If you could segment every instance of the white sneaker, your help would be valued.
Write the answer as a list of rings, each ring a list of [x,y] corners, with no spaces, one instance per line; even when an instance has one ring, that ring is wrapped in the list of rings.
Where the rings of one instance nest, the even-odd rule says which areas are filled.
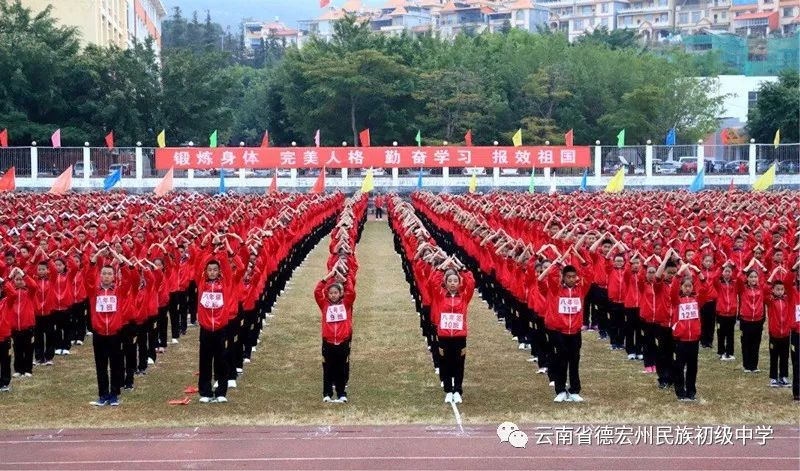
[[[435,374],[439,375],[440,371],[440,368],[436,367],[438,368],[435,368]]]
[[[551,387],[555,385],[554,381],[550,381],[549,383],[549,387],[550,385]]]
[[[13,378],[19,378],[23,375],[22,374],[17,372],[12,375]]]
[[[627,358],[629,359],[627,360],[636,360],[636,354],[628,354]]]
[[[237,384],[236,380],[228,380],[228,388],[237,388]]]
[[[54,351],[55,355],[61,355],[63,354],[63,350],[59,349],[57,349]]]
[[[449,404],[453,402],[454,393],[447,393],[444,401],[447,404]]]
[[[582,402],[585,400],[578,394],[570,394],[569,397],[569,401],[574,402]]]
[[[347,403],[348,401],[347,397],[345,396],[341,396],[334,402],[341,403]]]
[[[548,371],[549,370],[545,367],[542,367],[537,370],[537,374],[546,374]]]
[[[31,373],[25,373],[24,376],[25,378],[29,378],[33,376]]]
[[[219,396],[218,398],[217,396],[214,402],[219,403],[227,403],[228,401],[226,397],[224,396]]]
[[[243,368],[236,368],[237,375],[238,374],[242,374],[243,372]]]
[[[729,355],[727,358],[728,361],[735,361],[736,359],[737,358],[733,355]]]
[[[524,343],[520,343],[518,347],[519,350],[523,350],[525,349],[525,345]]]
[[[637,360],[643,360],[643,355],[641,354],[637,354],[636,356]]]
[[[171,343],[172,344],[179,344],[179,343],[178,339],[174,338],[172,338]]]
[[[152,358],[148,358],[147,360],[147,364],[149,365],[153,365],[155,364],[155,360]]]
[[[199,399],[199,402],[205,404],[210,403],[214,400],[212,398],[208,397],[201,396]]]
[[[54,364],[55,363],[51,360],[50,360],[45,363],[45,366],[53,366]]]
[[[527,350],[531,350],[531,344],[527,343],[525,344],[524,345],[525,349]]]
[[[75,343],[75,345],[81,346],[85,344],[84,343],[82,340],[77,340]]]
[[[537,362],[537,358],[533,357],[531,357],[526,360],[528,362],[534,363],[532,362]]]
[[[568,400],[569,396],[566,392],[562,392],[555,396],[554,401],[554,402],[559,403],[563,402]]]
[[[69,356],[67,355],[71,355],[71,351],[69,350],[62,350],[62,355]]]
[[[213,384],[212,388],[213,386],[213,389],[219,388],[218,387],[219,384],[218,381],[215,381]]]
[[[251,359],[249,358],[245,358],[244,360],[243,358],[243,363],[246,364],[247,364],[251,363]]]
[[[453,401],[455,404],[459,404],[463,402],[461,394],[457,392],[453,394]]]
[[[323,402],[325,403],[329,403],[333,402],[330,396],[326,396],[323,398]]]
[[[252,347],[251,352],[254,353],[257,351],[257,347],[253,346],[255,347]]]
[[[512,339],[512,341],[518,341],[518,337],[517,336],[513,336]]]

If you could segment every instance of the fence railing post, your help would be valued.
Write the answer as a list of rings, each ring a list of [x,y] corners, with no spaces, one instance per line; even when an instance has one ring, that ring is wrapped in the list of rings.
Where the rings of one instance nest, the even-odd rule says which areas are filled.
[[[297,175],[298,173],[296,168],[291,168],[290,171],[290,186],[293,188],[297,188]]]
[[[652,141],[648,139],[647,144],[645,148],[645,175],[648,179],[652,178],[653,174],[653,150]]]
[[[499,186],[500,180],[500,169],[497,167],[493,167],[493,172],[492,176],[493,180],[493,186]]]
[[[755,140],[751,138],[749,146],[749,159],[748,157],[749,165],[748,167],[749,171],[750,182],[753,183],[756,178],[756,147]]]
[[[136,173],[135,178],[138,186],[142,186],[141,185],[143,178],[143,151],[141,146],[141,142],[137,142],[135,150],[135,171]]]
[[[91,150],[89,146],[89,142],[84,142],[83,153],[83,181],[89,181],[93,169],[91,165]]]
[[[449,186],[449,167],[443,167],[442,170],[443,186]]]
[[[594,183],[599,184],[602,174],[602,151],[600,145],[600,141],[596,139],[594,150]]]
[[[704,170],[705,164],[705,158],[704,151],[705,151],[702,138],[698,142],[696,156],[697,154],[697,166],[696,173],[698,174]]]
[[[349,177],[349,173],[347,168],[342,168],[342,173],[341,177],[342,181],[342,185],[346,187],[348,182]]]
[[[399,168],[395,167],[391,169],[392,186],[395,187],[399,186]]]
[[[36,146],[37,142],[33,141],[30,149],[30,153],[31,178],[35,181],[38,177],[38,149]]]

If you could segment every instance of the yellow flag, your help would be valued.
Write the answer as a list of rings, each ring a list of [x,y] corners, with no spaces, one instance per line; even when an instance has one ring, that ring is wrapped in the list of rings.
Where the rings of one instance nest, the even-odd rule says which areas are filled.
[[[777,149],[780,143],[780,129],[778,129],[775,134],[774,139],[774,147]]]
[[[624,188],[624,167],[619,169],[613,178],[609,182],[605,190],[606,193],[621,193]]]
[[[753,191],[765,191],[775,183],[776,171],[776,165],[777,164],[773,163],[766,172],[759,177],[753,184]]]
[[[475,193],[475,192],[477,188],[477,174],[473,173],[469,183],[469,193]]]
[[[518,130],[514,135],[512,138],[513,145],[516,147],[522,146],[522,133],[521,129],[518,129]]]
[[[162,148],[166,147],[165,136],[165,130],[163,130],[158,134],[157,139],[157,143],[160,148]]]
[[[373,171],[371,167],[367,172],[361,187],[361,193],[368,193],[374,189]]]

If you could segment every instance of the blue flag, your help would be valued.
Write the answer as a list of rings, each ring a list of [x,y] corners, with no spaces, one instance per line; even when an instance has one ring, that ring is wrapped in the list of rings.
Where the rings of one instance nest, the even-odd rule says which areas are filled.
[[[676,132],[675,128],[671,128],[668,132],[665,139],[665,145],[672,146],[676,145]]]
[[[417,187],[419,189],[421,189],[423,186],[422,172],[422,168],[420,168],[418,176]]]
[[[225,185],[225,169],[221,167],[220,172],[219,194],[225,194],[226,190]]]
[[[696,176],[689,188],[689,192],[698,192],[704,189],[704,174],[705,170],[703,168]]]
[[[587,191],[587,189],[588,169],[585,169],[581,181],[580,190],[583,191]]]
[[[110,191],[121,179],[121,174],[122,168],[117,168],[113,173],[107,176],[104,180],[104,191]]]

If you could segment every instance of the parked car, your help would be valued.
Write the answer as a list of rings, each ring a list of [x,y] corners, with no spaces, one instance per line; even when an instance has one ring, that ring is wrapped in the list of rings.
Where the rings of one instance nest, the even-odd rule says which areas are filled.
[[[706,159],[706,173],[723,173],[726,162],[720,159]]]
[[[214,171],[210,169],[196,169],[194,172],[194,176],[197,177],[210,177],[214,175]]]
[[[514,176],[519,175],[519,170],[516,168],[501,168],[500,170],[500,174],[504,176]]]
[[[373,176],[376,177],[382,176],[386,176],[386,172],[384,168],[373,168]],[[363,168],[359,170],[361,176],[366,176],[369,169]]]
[[[756,173],[758,174],[766,172],[773,163],[773,161],[771,160],[767,160],[761,159],[756,161]]]
[[[271,177],[273,172],[271,169],[255,169],[254,172],[254,176],[259,177]]]
[[[73,177],[84,177],[84,162],[76,162],[73,167]],[[93,176],[95,172],[94,166],[90,163],[88,172],[89,176]]]
[[[277,176],[280,177],[290,177],[291,175],[291,169],[278,169],[277,172]]]
[[[683,156],[685,157],[680,157],[678,161],[680,165],[679,170],[680,173],[696,173],[697,169],[697,156]]]
[[[462,172],[463,175],[471,176],[472,174],[480,176],[486,175],[486,168],[482,167],[465,167]]]
[[[735,160],[729,162],[725,164],[724,169],[725,173],[732,173],[736,174],[743,173],[748,173],[749,169],[749,162],[746,160]]]
[[[665,175],[673,175],[677,174],[681,166],[679,162],[672,160],[661,162],[655,165],[655,173]]]
[[[796,160],[785,160],[778,163],[777,169],[776,169],[778,173],[789,174],[795,174],[800,173],[800,163]]]
[[[111,164],[109,167],[109,175],[111,175],[119,169],[121,169],[121,176],[131,176],[131,167],[129,164],[119,163],[117,164]]]

